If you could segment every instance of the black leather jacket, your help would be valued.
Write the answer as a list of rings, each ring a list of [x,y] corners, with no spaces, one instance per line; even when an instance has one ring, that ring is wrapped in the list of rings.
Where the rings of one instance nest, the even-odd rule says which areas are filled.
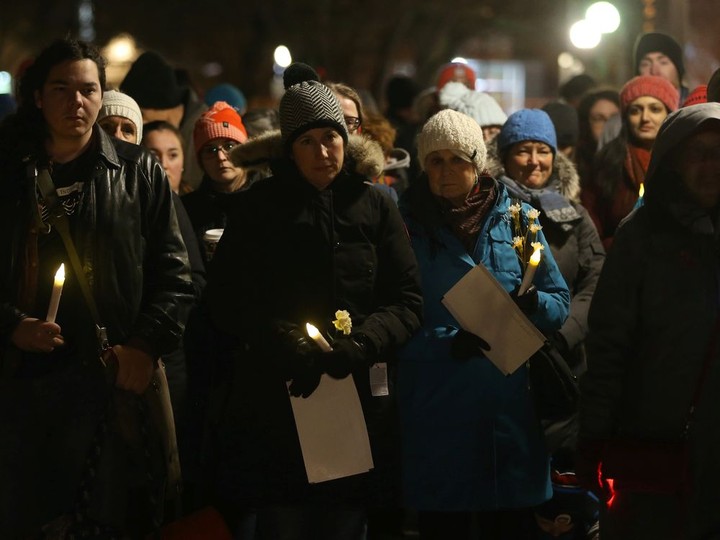
[[[71,224],[73,237],[111,343],[124,343],[131,338],[140,338],[156,356],[175,350],[183,331],[186,313],[193,300],[193,291],[186,249],[180,234],[168,184],[161,166],[145,149],[110,137],[96,127],[92,146],[88,151],[96,153],[93,177],[85,183],[82,201]],[[0,189],[4,195],[0,198],[0,338],[5,344],[27,305],[23,305],[32,296],[37,270],[37,233],[33,216],[33,196],[26,165],[19,156],[4,157],[0,161]]]

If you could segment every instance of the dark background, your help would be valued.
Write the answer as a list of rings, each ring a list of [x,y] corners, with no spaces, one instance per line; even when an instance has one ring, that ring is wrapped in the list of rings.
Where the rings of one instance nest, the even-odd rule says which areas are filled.
[[[593,77],[618,87],[632,75],[631,57],[632,45],[637,34],[648,28],[669,33],[684,43],[688,73],[685,81],[691,88],[708,80],[720,59],[720,0],[612,0],[623,16],[620,29],[592,51],[574,50],[567,37],[569,26],[583,14],[591,0],[168,0],[93,0],[95,42],[101,47],[122,31],[133,36],[140,50],[155,49],[177,67],[186,68],[200,93],[219,82],[231,82],[243,90],[252,103],[268,99],[275,47],[281,43],[289,47],[294,59],[316,66],[325,77],[371,91],[379,99],[385,80],[402,66],[414,70],[416,80],[423,86],[432,86],[439,67],[456,55],[481,59],[515,59],[529,62],[535,68],[528,72],[527,99],[532,100],[555,97],[561,75],[557,65],[558,54],[567,50],[579,58]],[[78,34],[78,0],[0,0],[0,69],[15,73],[22,62],[55,37]],[[208,76],[208,65],[212,63],[221,73]]]

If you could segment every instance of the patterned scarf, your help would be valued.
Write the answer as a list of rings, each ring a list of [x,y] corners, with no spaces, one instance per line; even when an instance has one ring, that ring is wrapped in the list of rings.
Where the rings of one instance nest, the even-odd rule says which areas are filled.
[[[441,197],[436,197],[439,203],[443,217],[454,233],[462,243],[468,253],[472,254],[475,248],[477,238],[485,217],[496,200],[496,190],[494,180],[489,177],[481,177],[479,182],[473,188],[461,206],[455,206],[449,201]]]

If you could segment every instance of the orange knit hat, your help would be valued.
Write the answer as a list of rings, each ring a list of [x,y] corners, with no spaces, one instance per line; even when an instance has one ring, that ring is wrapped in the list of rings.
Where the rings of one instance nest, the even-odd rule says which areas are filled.
[[[199,153],[200,149],[210,140],[218,138],[225,138],[234,140],[240,143],[244,143],[247,139],[247,132],[237,111],[227,103],[223,101],[218,101],[196,121],[193,134],[195,152]]]

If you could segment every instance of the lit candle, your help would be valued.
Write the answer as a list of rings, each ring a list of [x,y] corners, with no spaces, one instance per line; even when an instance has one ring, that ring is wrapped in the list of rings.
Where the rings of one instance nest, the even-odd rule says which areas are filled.
[[[333,350],[332,348],[323,336],[315,326],[309,323],[306,323],[306,330],[309,337],[315,341],[323,352],[329,352]]]
[[[46,319],[49,322],[55,322],[65,278],[64,264],[61,264],[55,275],[54,282],[49,305],[48,312]]]
[[[639,189],[638,194],[638,198],[643,198],[645,189],[644,188],[644,183],[641,183]]]
[[[518,291],[518,296],[522,295],[529,289],[532,284],[534,276],[541,259],[541,252],[539,248],[535,248],[534,252],[530,258],[529,263],[526,269],[524,277],[520,287]]]

